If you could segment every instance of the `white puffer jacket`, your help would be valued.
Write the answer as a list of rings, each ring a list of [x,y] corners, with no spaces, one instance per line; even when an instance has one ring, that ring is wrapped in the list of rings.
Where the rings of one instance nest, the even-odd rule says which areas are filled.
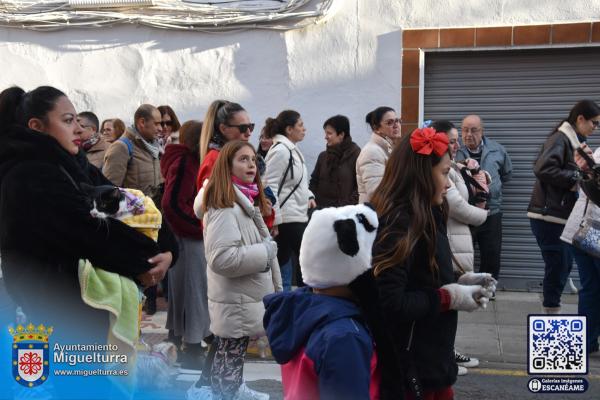
[[[385,166],[393,148],[391,143],[380,135],[372,133],[370,140],[362,149],[356,161],[356,175],[359,198],[359,203],[363,203],[368,202],[382,179],[385,170]]]
[[[448,190],[446,197],[449,207],[449,217],[447,227],[447,234],[449,241],[451,250],[461,267],[466,271],[473,271],[474,267],[474,251],[471,233],[469,225],[478,226],[484,223],[488,214],[487,210],[479,208],[468,203],[468,191],[465,183],[460,173],[455,168],[451,168],[449,175],[451,186]],[[456,271],[457,265],[453,259],[453,266]]]
[[[229,338],[238,338],[246,336],[256,336],[264,333],[263,324],[264,306],[262,300],[267,294],[282,290],[280,271],[276,256],[268,261],[268,250],[262,241],[270,235],[259,210],[235,187],[237,200],[233,208],[209,209],[203,217],[204,235],[204,242],[207,264],[208,295],[211,332],[220,337]],[[268,271],[263,273],[269,263],[272,268]]]
[[[308,222],[308,203],[310,198],[314,196],[308,187],[310,178],[308,174],[303,156],[295,144],[290,141],[286,136],[277,134],[273,139],[273,145],[267,154],[266,159],[266,168],[265,173],[262,178],[263,186],[270,187],[277,200],[274,207],[275,213],[275,225],[292,222]],[[285,172],[288,168],[290,157],[290,151],[292,156],[292,166],[288,172],[284,182],[282,182]],[[291,195],[281,208],[281,204],[291,192]],[[298,184],[297,189],[292,193],[292,191]]]
[[[575,234],[580,227],[583,220],[591,219],[596,221],[600,220],[600,208],[593,203],[589,202],[586,210],[586,205],[587,197],[581,188],[579,191],[579,196],[573,208],[562,233],[560,239],[565,242],[571,244]],[[600,147],[594,153],[594,159],[596,163],[600,163]],[[586,212],[584,217],[584,211]]]

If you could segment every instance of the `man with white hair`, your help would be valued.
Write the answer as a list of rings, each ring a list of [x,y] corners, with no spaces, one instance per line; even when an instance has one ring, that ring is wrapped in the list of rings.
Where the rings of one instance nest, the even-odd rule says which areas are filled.
[[[472,231],[474,241],[478,243],[480,254],[480,272],[491,273],[494,278],[498,279],[501,263],[502,225],[502,212],[501,208],[503,184],[507,183],[512,177],[512,165],[511,160],[505,148],[495,141],[484,136],[484,123],[479,115],[468,115],[463,119],[461,128],[463,146],[457,151],[456,162],[468,158],[475,159],[483,169],[491,175],[491,182],[489,186],[489,198],[487,202],[489,209],[489,215],[484,223]]]

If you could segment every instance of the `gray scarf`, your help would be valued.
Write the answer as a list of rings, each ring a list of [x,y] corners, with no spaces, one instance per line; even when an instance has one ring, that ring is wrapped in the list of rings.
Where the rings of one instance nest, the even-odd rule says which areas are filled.
[[[157,139],[155,139],[151,142],[149,142],[140,135],[142,134],[139,133],[134,125],[132,125],[131,130],[137,138],[141,139],[141,141],[146,150],[149,152],[154,159],[158,159],[159,157],[160,151],[160,147],[159,143]]]

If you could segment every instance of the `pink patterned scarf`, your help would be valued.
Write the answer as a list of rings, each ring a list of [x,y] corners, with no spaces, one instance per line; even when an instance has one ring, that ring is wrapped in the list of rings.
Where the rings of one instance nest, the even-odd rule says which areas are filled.
[[[254,200],[259,193],[258,187],[256,183],[246,183],[237,177],[232,175],[232,181],[235,186],[249,199],[251,204],[254,204]]]

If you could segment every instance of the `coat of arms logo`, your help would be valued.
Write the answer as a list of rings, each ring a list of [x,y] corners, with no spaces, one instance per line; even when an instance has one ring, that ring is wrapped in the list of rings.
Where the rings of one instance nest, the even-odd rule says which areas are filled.
[[[15,328],[10,327],[9,332],[13,336],[12,353],[12,373],[15,380],[22,385],[28,387],[34,387],[42,384],[49,378],[49,345],[48,338],[53,332],[53,327],[46,327],[42,324],[36,327],[31,323],[26,326],[19,325]]]

